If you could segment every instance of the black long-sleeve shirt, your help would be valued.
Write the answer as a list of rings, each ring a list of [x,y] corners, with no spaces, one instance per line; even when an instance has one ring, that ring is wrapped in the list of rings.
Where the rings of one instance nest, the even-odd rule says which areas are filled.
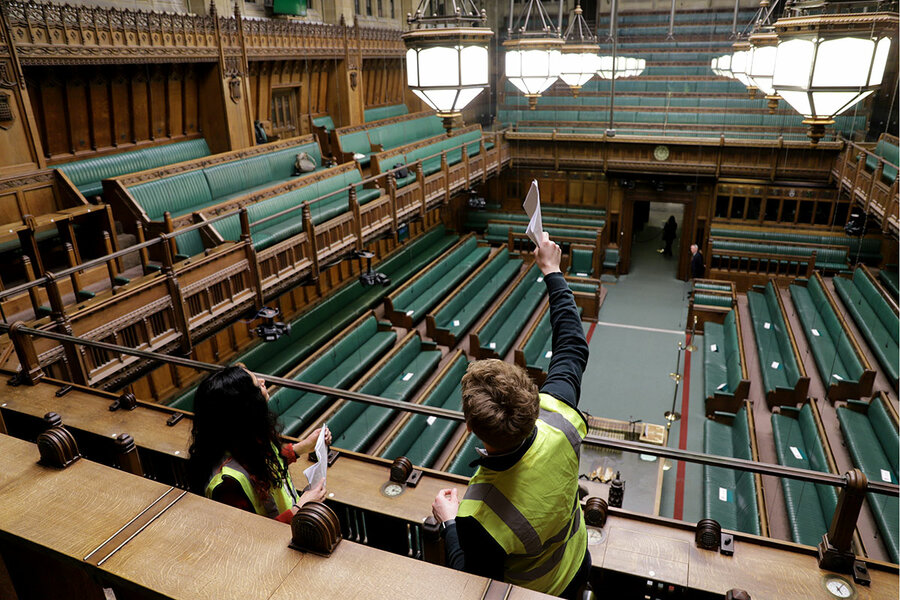
[[[577,410],[580,395],[581,379],[588,360],[588,346],[573,295],[561,273],[557,272],[543,277],[548,290],[550,317],[552,332],[552,354],[547,377],[540,391],[565,402]],[[448,567],[502,581],[507,553],[474,517],[459,517],[446,529],[445,542]],[[506,454],[481,457],[473,465],[482,465],[494,471],[510,469],[530,448],[536,436],[536,428],[519,448]]]

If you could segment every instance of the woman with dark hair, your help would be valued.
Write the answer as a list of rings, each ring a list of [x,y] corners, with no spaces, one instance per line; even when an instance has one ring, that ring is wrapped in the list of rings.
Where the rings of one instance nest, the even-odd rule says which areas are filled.
[[[191,488],[194,492],[224,503],[288,523],[301,505],[307,502],[323,500],[325,495],[324,481],[299,496],[287,468],[297,457],[313,450],[320,432],[319,428],[296,444],[280,444],[276,426],[276,417],[268,409],[269,396],[265,384],[242,365],[234,365],[212,374],[201,383],[195,395],[194,415],[188,468]],[[330,444],[332,434],[326,429],[326,442]]]

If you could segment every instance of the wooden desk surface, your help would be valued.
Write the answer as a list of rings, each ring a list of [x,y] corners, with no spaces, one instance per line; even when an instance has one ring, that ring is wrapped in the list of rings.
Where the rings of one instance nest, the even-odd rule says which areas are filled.
[[[138,477],[83,459],[79,460],[65,469],[57,469],[36,464],[39,457],[37,445],[6,436],[0,436],[0,531],[38,544],[80,561],[147,506],[166,492],[168,486]]]
[[[114,400],[73,389],[61,397],[56,397],[55,392],[61,388],[51,384],[11,387],[0,381],[3,386],[3,395],[0,401],[0,407],[40,417],[51,411],[59,414],[64,425],[108,437],[114,437],[122,433],[131,434],[137,444],[163,453],[187,457],[192,423],[189,419],[183,419],[173,427],[166,426],[168,413],[140,406],[132,411],[123,410],[109,411],[108,407]]]
[[[722,594],[732,588],[746,589],[754,600],[834,600],[824,586],[824,577],[835,574],[818,569],[816,557],[782,548],[769,547],[736,539],[734,556],[728,557],[716,552],[706,551],[696,548],[693,531],[611,515],[602,531],[602,542],[589,546],[594,566],[692,588]],[[871,587],[854,585],[857,599],[897,599],[898,575],[870,568]],[[848,575],[843,578],[853,581]]]

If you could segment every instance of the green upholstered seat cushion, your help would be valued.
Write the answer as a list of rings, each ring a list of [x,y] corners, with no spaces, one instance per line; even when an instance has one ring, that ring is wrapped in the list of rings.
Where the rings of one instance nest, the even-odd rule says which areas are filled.
[[[369,108],[364,111],[364,120],[366,123],[401,115],[408,114],[408,107],[404,104],[399,104],[397,105],[393,105]]]
[[[544,372],[548,371],[549,365],[552,358],[552,329],[550,321],[550,314],[548,309],[545,313],[527,341],[523,351],[525,355],[526,363],[529,367],[535,368]],[[580,317],[583,309],[579,306],[578,311]]]
[[[589,249],[573,248],[571,252],[571,264],[569,269],[569,273],[577,276],[590,277],[594,276],[593,267],[593,250]]]
[[[471,466],[471,463],[479,457],[476,448],[484,446],[474,434],[470,434],[467,438],[447,469],[450,473],[469,477],[474,474],[476,468]]]
[[[857,269],[852,280],[836,276],[833,281],[838,295],[888,376],[893,381],[897,381],[900,358],[896,337],[900,328],[900,321],[861,270]]]
[[[755,479],[751,473],[735,471],[718,467],[704,466],[704,517],[716,519],[724,529],[736,530],[759,535],[760,531]],[[704,423],[704,451],[707,453],[746,459],[751,459],[749,424],[745,409],[741,408],[735,416],[733,426],[709,420]]]
[[[619,261],[619,252],[617,248],[608,247],[605,251],[603,262],[603,267],[613,269],[618,265]]]
[[[774,391],[779,388],[790,389],[796,384],[789,381],[788,374],[781,351],[781,345],[778,338],[779,333],[773,325],[769,305],[765,294],[748,291],[747,296],[749,309],[750,309],[764,388],[767,392]]]
[[[900,293],[900,285],[898,285],[898,280],[900,280],[900,276],[898,273],[897,265],[888,265],[879,271],[878,276],[879,280],[888,292],[896,299]]]
[[[324,128],[326,132],[334,131],[335,125],[330,115],[326,115],[324,116],[316,117],[312,119],[313,126]]]
[[[481,348],[489,348],[497,353],[501,358],[506,355],[527,323],[527,319],[513,317],[517,314],[530,316],[546,292],[546,286],[536,262],[529,270],[487,322],[478,331]]]
[[[821,291],[817,279],[812,278],[806,288],[795,284],[790,285],[790,292],[799,317],[804,327],[804,332],[812,350],[819,373],[826,385],[842,381],[858,381],[862,373],[862,365],[850,346],[849,340],[841,327],[837,317]]]
[[[206,179],[202,171],[188,171],[171,176],[153,180],[129,187],[128,191],[138,204],[147,213],[149,220],[158,221],[163,219],[164,213],[168,211],[174,217],[185,215],[214,203],[213,198]]]

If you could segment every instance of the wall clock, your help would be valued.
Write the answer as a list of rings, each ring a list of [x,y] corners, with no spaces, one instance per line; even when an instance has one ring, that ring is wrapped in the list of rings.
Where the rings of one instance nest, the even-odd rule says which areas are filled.
[[[654,148],[653,154],[654,158],[659,161],[664,161],[668,159],[670,153],[668,147],[664,145],[659,145]]]

